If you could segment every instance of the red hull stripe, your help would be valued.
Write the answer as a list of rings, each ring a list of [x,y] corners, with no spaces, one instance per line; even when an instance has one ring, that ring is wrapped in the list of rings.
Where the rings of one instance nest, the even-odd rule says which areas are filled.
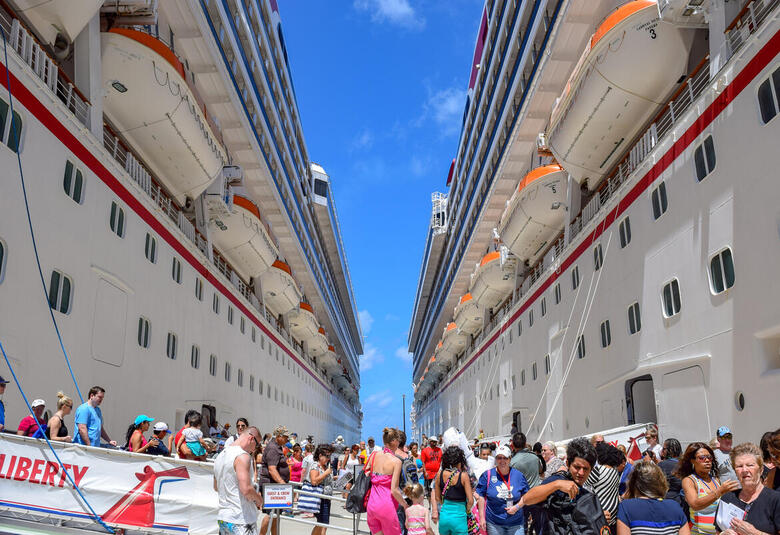
[[[71,152],[100,179],[132,210],[140,217],[189,264],[244,314],[263,332],[327,391],[332,394],[332,390],[304,365],[295,354],[280,342],[279,338],[262,324],[254,313],[240,302],[238,298],[209,271],[139,200],[136,196],[125,187],[76,136],[57,119],[14,74],[10,72],[13,98],[20,103],[42,124]],[[0,83],[7,89],[6,67],[0,63]]]
[[[558,272],[549,276],[509,319],[503,328],[494,334],[453,378],[449,380],[432,401],[445,390],[506,331],[506,326],[510,326],[559,278],[561,273],[567,270],[629,207],[693,142],[759,74],[780,52],[780,30],[770,39],[733,80],[716,98],[685,132],[635,185],[627,195],[619,201],[616,207],[612,209],[596,227],[562,263]]]

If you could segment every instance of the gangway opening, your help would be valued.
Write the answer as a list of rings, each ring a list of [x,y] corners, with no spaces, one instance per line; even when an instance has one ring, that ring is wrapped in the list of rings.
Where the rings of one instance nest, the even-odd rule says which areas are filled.
[[[628,380],[625,384],[627,412],[627,424],[632,425],[638,422],[657,422],[655,394],[652,376],[648,374]]]

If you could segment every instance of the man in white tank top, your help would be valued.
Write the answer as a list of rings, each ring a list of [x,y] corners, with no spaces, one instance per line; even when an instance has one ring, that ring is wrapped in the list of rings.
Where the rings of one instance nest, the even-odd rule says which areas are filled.
[[[214,467],[214,489],[218,492],[219,500],[218,527],[220,535],[257,535],[257,525],[258,509],[262,507],[262,497],[255,489],[252,483],[251,455],[255,450],[260,441],[260,435],[258,429],[254,427],[249,427],[231,445],[226,447],[215,460]]]

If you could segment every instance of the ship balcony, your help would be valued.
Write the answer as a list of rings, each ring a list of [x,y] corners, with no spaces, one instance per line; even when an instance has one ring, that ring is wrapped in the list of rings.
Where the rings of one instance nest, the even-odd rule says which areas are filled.
[[[147,33],[135,29],[116,28],[101,34],[104,111],[116,128],[139,152],[177,202],[182,205],[187,197],[196,198],[216,179],[228,158],[217,127],[209,118],[205,107],[190,82],[183,63],[163,41]]]

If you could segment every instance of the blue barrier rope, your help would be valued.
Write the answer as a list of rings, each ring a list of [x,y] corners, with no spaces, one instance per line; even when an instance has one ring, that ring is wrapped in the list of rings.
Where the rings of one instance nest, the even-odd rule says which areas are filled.
[[[32,241],[33,248],[38,271],[43,290],[47,308],[49,310],[52,323],[55,329],[61,349],[81,403],[84,403],[84,399],[81,393],[73,370],[55,317],[49,301],[49,294],[43,274],[30,212],[26,187],[20,153],[17,147],[16,153],[27,219]],[[6,73],[6,79],[9,96],[10,119],[13,123],[14,111],[14,100],[11,88],[10,71],[7,50],[7,39],[4,29],[0,26],[0,34],[2,34],[5,63]]]
[[[116,533],[113,529],[105,523],[101,517],[97,514],[93,508],[74,481],[70,473],[66,470],[64,465],[50,441],[48,437],[44,433],[42,437],[45,441],[59,464],[62,471],[66,476],[71,485],[81,498],[96,522],[100,524],[108,533]],[[17,387],[22,396],[24,401],[30,412],[30,414],[34,414],[27,397],[15,372],[1,342],[0,343],[0,349]]]

